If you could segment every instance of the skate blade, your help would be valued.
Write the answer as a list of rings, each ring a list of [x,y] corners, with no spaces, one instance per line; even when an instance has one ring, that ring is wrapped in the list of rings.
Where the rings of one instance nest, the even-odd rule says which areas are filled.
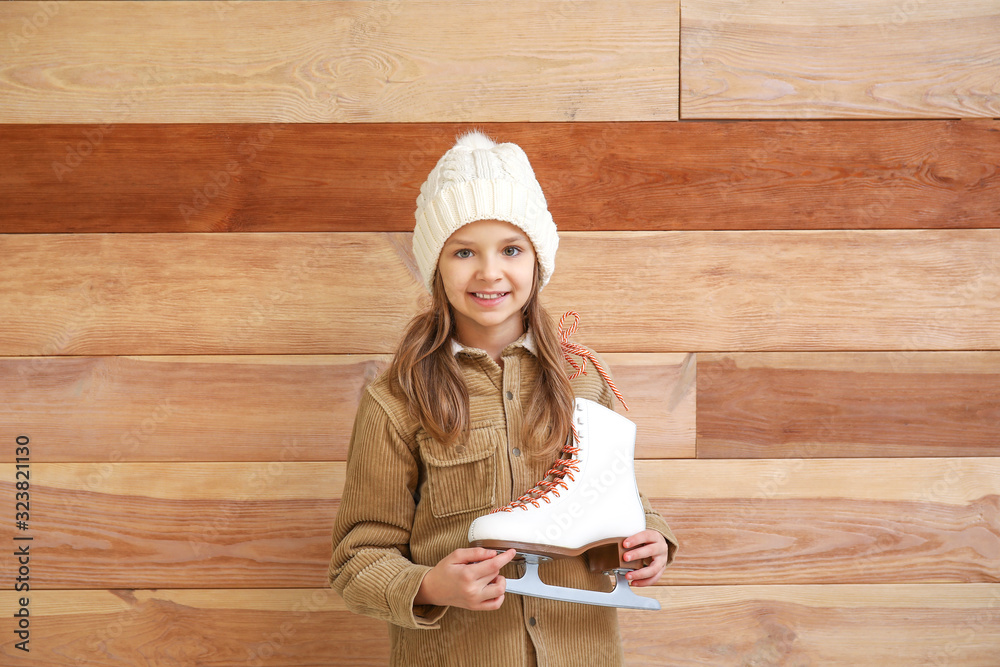
[[[614,590],[610,592],[602,592],[556,586],[544,583],[538,576],[538,563],[548,558],[525,554],[525,573],[520,579],[506,579],[506,592],[516,594],[553,600],[610,607],[647,610],[657,610],[661,608],[657,600],[638,595],[631,589],[623,571],[615,571],[616,581]]]

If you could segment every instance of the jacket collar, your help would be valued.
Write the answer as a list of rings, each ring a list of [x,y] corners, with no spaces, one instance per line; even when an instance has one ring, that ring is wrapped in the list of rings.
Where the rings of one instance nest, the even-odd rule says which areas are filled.
[[[516,340],[504,348],[504,354],[517,347],[522,347],[535,356],[538,356],[537,348],[531,331],[529,330]],[[467,347],[463,345],[454,338],[450,340],[452,353],[456,355],[465,351],[473,357],[486,352],[477,348]]]

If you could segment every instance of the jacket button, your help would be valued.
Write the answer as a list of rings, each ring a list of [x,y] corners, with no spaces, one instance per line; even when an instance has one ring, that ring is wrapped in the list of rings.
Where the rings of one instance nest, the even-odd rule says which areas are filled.
[[[528,620],[528,622],[530,626],[534,626],[536,625],[536,621],[535,617],[530,617]]]
[[[516,448],[513,448],[512,452],[515,457],[520,457],[521,453],[520,449],[515,447]]]
[[[513,399],[513,395],[511,391],[507,391],[505,395],[508,400],[512,400]]]

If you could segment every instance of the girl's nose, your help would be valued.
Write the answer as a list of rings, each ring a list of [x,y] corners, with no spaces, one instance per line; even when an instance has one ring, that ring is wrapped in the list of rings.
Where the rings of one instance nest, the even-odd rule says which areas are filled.
[[[478,277],[483,280],[491,281],[495,281],[501,278],[500,262],[495,259],[487,257],[482,260],[479,266],[479,273]]]

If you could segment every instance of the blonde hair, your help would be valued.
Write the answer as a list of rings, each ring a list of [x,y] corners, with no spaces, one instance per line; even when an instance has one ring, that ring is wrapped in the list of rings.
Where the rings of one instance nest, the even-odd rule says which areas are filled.
[[[393,391],[405,398],[411,413],[430,436],[446,444],[456,444],[466,441],[470,431],[469,397],[461,370],[450,345],[454,330],[454,318],[439,272],[435,271],[432,286],[430,307],[413,318],[403,335],[388,371]],[[526,328],[531,331],[536,345],[539,376],[528,401],[523,421],[522,440],[528,453],[533,456],[550,456],[561,448],[571,432],[573,391],[565,371],[562,352],[554,323],[539,301],[539,268],[536,263],[531,294],[522,310]]]

